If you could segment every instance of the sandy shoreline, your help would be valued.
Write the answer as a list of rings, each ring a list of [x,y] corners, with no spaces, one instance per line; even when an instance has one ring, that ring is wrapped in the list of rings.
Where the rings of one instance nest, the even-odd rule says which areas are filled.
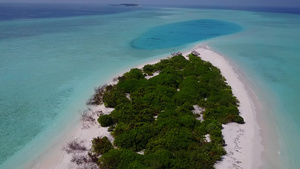
[[[257,99],[250,95],[249,87],[245,85],[245,81],[241,78],[234,68],[226,58],[216,53],[211,50],[207,46],[201,48],[194,49],[201,54],[200,56],[202,60],[208,61],[221,70],[222,75],[226,78],[226,82],[232,87],[232,92],[238,99],[240,103],[239,109],[240,111],[240,115],[245,119],[245,124],[241,125],[236,123],[231,123],[223,126],[222,134],[227,145],[225,149],[227,153],[223,160],[214,166],[218,169],[222,169],[226,168],[230,169],[241,168],[246,169],[259,168],[262,163],[261,160],[261,154],[263,150],[261,143],[261,137],[259,133],[259,128],[256,117],[256,113],[255,99]]]
[[[243,81],[235,71],[234,67],[222,56],[210,50],[208,46],[201,44],[184,54],[185,56],[192,51],[195,50],[200,53],[201,59],[211,62],[212,64],[220,69],[222,74],[226,79],[227,83],[232,87],[233,94],[237,97],[240,102],[239,111],[240,109],[241,115],[245,121],[243,125],[232,123],[223,126],[222,134],[223,134],[226,144],[225,149],[227,153],[224,157],[222,161],[219,162],[214,166],[218,169],[235,169],[244,168],[242,169],[258,168],[261,164],[261,153],[263,150],[261,143],[261,137],[259,134],[259,127],[257,123],[256,116],[255,98],[251,97],[248,87],[244,85]],[[89,110],[85,111],[86,115],[93,117],[96,121],[87,121],[81,120],[79,125],[77,125],[68,137],[64,138],[64,145],[65,145],[75,140],[87,148],[87,151],[91,146],[91,140],[96,137],[108,136],[111,141],[113,138],[107,130],[107,127],[102,127],[97,123],[97,114],[101,112],[105,114],[111,113],[112,109],[105,108],[104,106],[88,106]],[[74,156],[82,155],[86,152],[75,152],[67,153],[63,148],[63,146],[55,146],[50,155],[40,161],[29,168],[41,168],[45,169],[50,168],[62,169],[69,168],[76,168],[76,164],[70,162]],[[137,66],[140,68],[147,64],[153,64],[160,61],[160,59]]]

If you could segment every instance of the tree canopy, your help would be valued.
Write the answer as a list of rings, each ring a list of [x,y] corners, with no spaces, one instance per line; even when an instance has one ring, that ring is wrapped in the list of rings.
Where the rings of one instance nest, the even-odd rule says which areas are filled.
[[[117,84],[108,86],[95,95],[96,104],[102,102],[108,107],[116,108],[110,115],[100,116],[98,120],[102,126],[115,126],[110,130],[115,138],[113,145],[117,148],[114,148],[107,143],[107,139],[102,140],[99,138],[93,140],[94,150],[103,155],[99,159],[98,164],[100,168],[107,169],[145,168],[150,169],[173,168],[184,169],[201,168],[206,169],[213,168],[213,165],[226,153],[223,147],[225,143],[221,132],[222,124],[233,122],[244,123],[243,119],[239,114],[237,97],[233,96],[231,88],[225,81],[218,68],[194,55],[190,54],[187,59],[180,55],[165,59],[153,65],[146,65],[141,69],[132,69],[120,77]],[[203,113],[204,121],[196,120],[197,115],[193,113],[193,105],[197,105],[206,110]],[[144,78],[148,75],[151,76],[156,72],[160,74],[149,79]],[[204,136],[209,134],[211,141],[207,141]],[[141,155],[136,152],[145,152]],[[99,143],[106,144],[101,147]]]

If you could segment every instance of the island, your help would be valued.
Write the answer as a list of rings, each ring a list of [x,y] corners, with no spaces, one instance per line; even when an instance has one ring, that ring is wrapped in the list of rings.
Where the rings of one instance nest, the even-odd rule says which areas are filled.
[[[239,114],[238,107],[239,103],[236,97],[232,93],[231,87],[226,83],[225,78],[221,75],[220,70],[208,62],[201,60],[194,52],[185,57],[180,53],[153,65],[147,64],[141,69],[135,68],[117,78],[117,82],[112,85],[106,85],[97,89],[95,94],[88,104],[99,105],[103,104],[113,110],[110,114],[100,114],[98,121],[102,127],[106,127],[114,138],[112,142],[106,137],[95,137],[92,141],[92,147],[88,154],[91,160],[101,168],[109,169],[122,168],[180,168],[184,169],[189,168],[214,168],[215,163],[220,160],[226,153],[223,147],[226,145],[222,135],[222,124],[233,122],[243,124],[244,120]]]
[[[122,6],[127,6],[134,7],[138,7],[140,5],[138,4],[129,4],[125,3],[123,4],[119,4]]]

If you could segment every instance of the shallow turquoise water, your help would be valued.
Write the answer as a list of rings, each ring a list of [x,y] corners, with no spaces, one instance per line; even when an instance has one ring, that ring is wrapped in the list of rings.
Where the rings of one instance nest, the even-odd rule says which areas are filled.
[[[300,163],[298,159],[300,155],[300,127],[299,123],[300,119],[300,107],[299,103],[300,97],[300,81],[299,77],[300,69],[300,50],[299,46],[300,42],[300,15],[260,13],[250,13],[251,18],[241,18],[237,19],[240,24],[248,28],[248,29],[241,33],[231,37],[227,37],[219,40],[212,41],[211,45],[219,51],[232,59],[240,65],[255,82],[254,83],[262,89],[267,96],[263,96],[257,91],[258,95],[262,98],[263,104],[269,108],[269,110],[262,112],[265,117],[273,121],[273,126],[279,136],[278,140],[274,140],[267,138],[269,142],[279,142],[279,150],[269,147],[268,151],[273,151],[273,156],[279,155],[280,160],[282,160],[282,164],[281,168],[300,168]],[[276,168],[269,164],[268,168]]]
[[[179,23],[196,20],[216,20],[227,23],[234,23],[244,28],[241,32],[205,41],[216,50],[239,64],[247,74],[249,79],[254,80],[258,90],[263,90],[261,98],[268,96],[268,100],[263,100],[269,111],[259,113],[266,114],[266,118],[274,115],[274,126],[274,131],[280,135],[280,145],[278,149],[271,143],[266,146],[275,151],[280,151],[281,155],[267,154],[266,157],[278,156],[284,166],[291,165],[285,168],[299,168],[300,164],[296,158],[300,156],[299,113],[300,80],[296,78],[299,73],[300,53],[298,46],[300,37],[299,28],[300,15],[250,12],[223,10],[202,10],[194,9],[158,8],[156,9],[135,11],[121,14],[78,17],[37,19],[6,21],[0,22],[0,94],[0,130],[0,143],[1,147],[0,156],[0,168],[15,168],[38,157],[46,145],[51,145],[51,141],[62,134],[63,129],[78,120],[80,111],[85,110],[85,103],[92,94],[95,87],[102,85],[119,73],[129,69],[133,66],[175,51],[192,47],[196,40],[192,37],[183,44],[167,45],[162,48],[158,46],[149,48],[147,42],[142,42],[135,46],[137,39],[146,39],[151,32],[162,29],[167,30]],[[272,166],[269,161],[265,161],[265,168],[278,168],[277,162]]]
[[[1,148],[0,156],[2,168],[16,168],[15,160],[20,165],[38,157],[38,151],[46,147],[60,134],[62,129],[78,120],[80,112],[85,109],[85,103],[92,94],[95,87],[103,84],[120,72],[126,70],[148,58],[171,52],[182,48],[184,44],[178,45],[172,45],[167,48],[143,50],[132,47],[130,43],[152,28],[177,21],[161,18],[171,14],[165,13],[158,13],[154,16],[152,10],[146,11],[109,15],[82,17],[36,19],[4,21],[0,23],[1,34],[0,45],[1,56],[0,69],[0,101],[1,112],[0,116],[1,132],[0,142]],[[226,26],[231,24],[218,21],[226,28],[223,34],[232,33]],[[196,41],[192,37],[184,43]],[[139,24],[141,20],[150,22],[141,25]],[[219,23],[212,20],[212,24]]]

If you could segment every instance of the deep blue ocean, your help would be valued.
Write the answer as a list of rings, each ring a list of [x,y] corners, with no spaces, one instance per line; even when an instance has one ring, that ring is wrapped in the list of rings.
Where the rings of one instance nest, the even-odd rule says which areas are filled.
[[[50,146],[58,139],[64,136],[68,128],[79,121],[80,113],[87,108],[85,103],[92,96],[95,87],[103,85],[121,72],[126,71],[133,67],[151,60],[166,57],[169,53],[190,48],[200,42],[206,43],[216,51],[227,57],[239,66],[254,85],[265,111],[261,112],[262,119],[266,119],[275,137],[265,138],[264,145],[266,149],[263,168],[299,168],[300,143],[300,104],[300,81],[298,77],[300,60],[300,13],[298,8],[251,8],[227,9],[200,7],[157,7],[151,6],[129,7],[112,5],[28,4],[0,4],[0,169],[21,168],[35,160]]]

